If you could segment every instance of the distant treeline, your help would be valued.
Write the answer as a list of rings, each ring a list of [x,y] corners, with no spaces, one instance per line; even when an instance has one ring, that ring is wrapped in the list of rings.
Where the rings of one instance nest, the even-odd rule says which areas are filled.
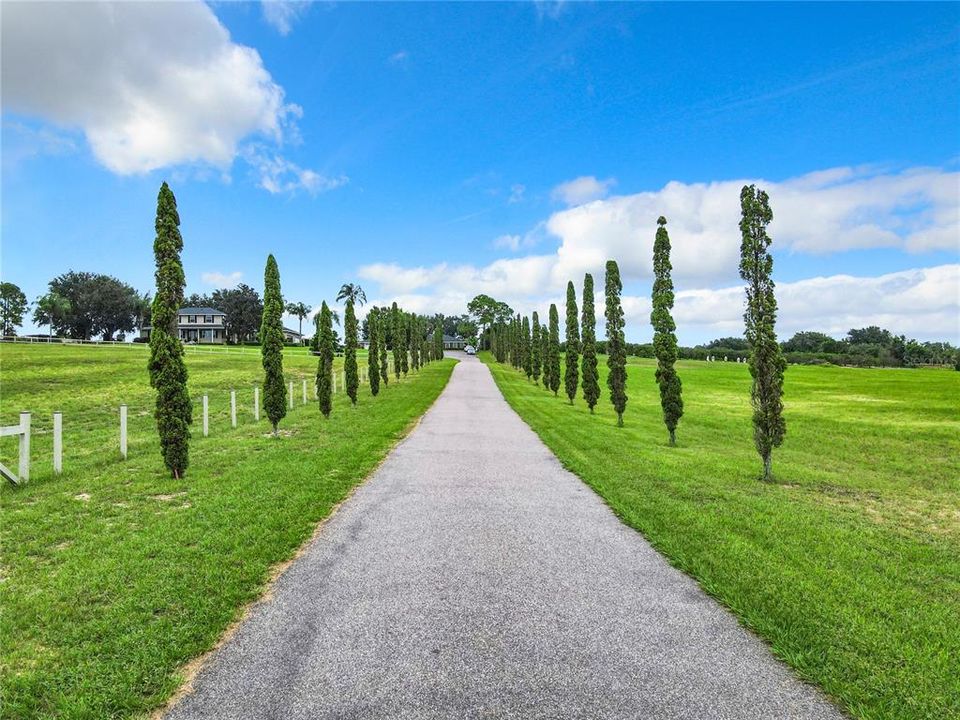
[[[863,367],[915,367],[935,365],[952,366],[960,371],[960,350],[947,342],[920,342],[875,326],[850,330],[845,338],[838,340],[823,333],[812,331],[799,332],[781,344],[786,360],[793,364],[828,364]],[[692,347],[679,347],[679,354],[682,359],[704,360],[709,356],[722,360],[735,361],[748,358],[747,341],[741,337],[726,337]],[[653,343],[627,343],[627,350],[630,355],[646,358],[655,358]],[[606,353],[605,341],[597,341],[598,352]]]

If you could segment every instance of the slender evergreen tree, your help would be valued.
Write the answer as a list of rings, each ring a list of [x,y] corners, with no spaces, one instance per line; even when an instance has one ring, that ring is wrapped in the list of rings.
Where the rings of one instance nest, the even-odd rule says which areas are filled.
[[[683,403],[681,393],[681,381],[674,366],[679,355],[675,333],[676,326],[671,314],[674,302],[674,290],[671,276],[670,241],[666,227],[667,221],[662,215],[658,220],[658,227],[655,238],[653,264],[654,280],[652,292],[652,306],[651,321],[654,332],[653,344],[658,363],[655,377],[659,388],[664,421],[669,433],[670,446],[676,445],[675,434],[677,425],[683,414]]]
[[[329,417],[332,409],[332,393],[333,365],[335,350],[334,346],[332,314],[325,300],[322,304],[317,325],[317,343],[319,354],[316,382],[318,401],[320,410],[324,417]]]
[[[609,370],[607,381],[611,400],[618,417],[618,426],[623,427],[623,414],[627,403],[626,386],[626,354],[624,332],[624,315],[621,303],[622,284],[617,263],[612,260],[606,262],[606,305],[605,309],[607,348],[607,363]]]
[[[441,325],[438,325],[434,331],[434,352],[437,359],[444,359],[443,329]]]
[[[560,363],[559,340],[559,320],[557,308],[555,304],[551,304],[549,310],[549,335],[548,356],[549,378],[549,388],[556,397],[560,384]]]
[[[581,325],[582,337],[582,354],[581,367],[583,396],[592,414],[600,394],[596,347],[596,323],[594,297],[594,285],[592,275],[587,273],[584,278]]]
[[[409,371],[409,363],[410,331],[410,315],[404,312],[401,315],[401,330],[402,342],[401,365],[401,369],[404,377],[406,377]]]
[[[279,422],[287,413],[287,389],[285,383],[282,358],[284,339],[282,321],[284,306],[281,290],[279,270],[274,257],[271,253],[267,258],[264,280],[263,308],[260,333],[262,360],[265,376],[263,385],[264,399],[264,408],[276,437]]]
[[[416,313],[411,313],[408,320],[410,331],[410,369],[414,371],[419,371],[419,352],[418,329],[418,321]]]
[[[344,366],[346,390],[352,404],[356,406],[359,382],[357,361],[358,327],[353,298],[347,298],[344,317],[344,330],[345,334],[344,351]]]
[[[532,314],[531,327],[531,375],[534,382],[538,384],[541,371],[541,342],[540,338],[541,330],[538,314],[535,310]]]
[[[545,389],[550,390],[550,373],[549,364],[550,360],[549,341],[549,336],[548,325],[542,325],[540,331],[542,367],[543,385]]]
[[[753,408],[754,442],[763,463],[763,480],[772,481],[772,450],[782,444],[786,431],[782,400],[784,375],[786,363],[775,333],[777,305],[774,292],[775,286],[772,276],[773,258],[769,251],[771,240],[766,230],[773,217],[766,192],[751,185],[742,187],[741,196],[741,251],[740,274],[746,285],[745,335],[750,352],[749,364],[752,381],[751,399]]]
[[[389,381],[388,353],[387,342],[387,334],[388,326],[391,321],[391,317],[387,308],[382,308],[378,313],[379,330],[378,335],[379,369],[381,380],[384,387],[388,387]]]
[[[372,395],[377,397],[380,387],[379,358],[378,354],[379,336],[380,332],[379,327],[379,316],[376,308],[372,308],[368,315],[368,380]]]
[[[392,345],[394,372],[396,380],[399,381],[402,368],[401,355],[405,353],[402,342],[403,330],[402,314],[396,302],[394,302],[391,311],[392,333]]]
[[[532,377],[533,370],[532,355],[532,349],[531,326],[529,317],[524,316],[523,321],[522,333],[523,351],[523,361],[525,374],[528,380]]]
[[[187,386],[187,372],[177,326],[177,315],[183,300],[185,280],[180,254],[184,245],[179,229],[180,222],[175,196],[164,181],[159,191],[155,227],[154,251],[156,264],[155,278],[157,289],[152,306],[152,330],[150,338],[149,376],[151,384],[157,391],[155,415],[164,464],[177,480],[184,475],[189,463],[189,445],[192,408]]]
[[[571,406],[577,393],[579,377],[579,357],[580,337],[575,290],[572,281],[568,281],[566,296],[566,322],[565,333],[566,347],[564,381],[566,393]]]

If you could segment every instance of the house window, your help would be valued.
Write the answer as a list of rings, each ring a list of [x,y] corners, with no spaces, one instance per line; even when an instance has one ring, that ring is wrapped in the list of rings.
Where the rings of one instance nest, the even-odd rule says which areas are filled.
[[[181,324],[185,324],[186,322],[186,316],[178,316],[178,323]]]
[[[213,322],[213,316],[207,315],[208,316],[204,316],[204,322],[210,324],[214,323]]]

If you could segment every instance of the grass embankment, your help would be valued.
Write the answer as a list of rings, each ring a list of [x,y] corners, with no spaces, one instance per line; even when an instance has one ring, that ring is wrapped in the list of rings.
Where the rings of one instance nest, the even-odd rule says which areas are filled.
[[[455,362],[437,362],[373,397],[363,385],[356,409],[340,388],[330,420],[324,420],[312,399],[302,407],[300,375],[312,381],[317,359],[300,350],[287,350],[284,367],[295,382],[296,407],[281,424],[283,437],[268,437],[268,422],[253,423],[252,384],[261,377],[260,354],[187,352],[190,388],[196,408],[190,467],[184,481],[172,481],[163,470],[151,414],[153,404],[143,348],[2,346],[2,422],[15,424],[19,410],[32,410],[34,471],[27,487],[3,487],[0,646],[1,716],[12,718],[88,718],[129,717],[157,707],[179,686],[179,667],[214,644],[242,607],[261,593],[272,566],[290,557],[331,510],[370,471],[441,392]],[[50,414],[55,408],[64,412],[64,475],[52,476]],[[130,459],[119,461],[117,407],[122,401],[130,405]],[[210,394],[211,437],[201,437],[199,403],[204,390]],[[238,389],[238,429],[229,427],[229,389]],[[2,441],[2,461],[15,467],[16,440]]]
[[[680,362],[685,414],[678,429],[678,447],[670,449],[661,417],[653,362],[630,358],[626,426],[618,430],[606,389],[605,357],[600,357],[602,398],[593,417],[579,396],[574,406],[533,384],[509,366],[489,365],[504,396],[570,470],[584,479],[626,523],[640,531],[675,564],[736,613],[803,677],[820,685],[855,717],[941,720],[960,716],[960,373],[946,370],[881,370],[791,366],[785,375],[787,439],[774,456],[775,484],[759,483],[760,462],[752,443],[749,372],[745,364]]]

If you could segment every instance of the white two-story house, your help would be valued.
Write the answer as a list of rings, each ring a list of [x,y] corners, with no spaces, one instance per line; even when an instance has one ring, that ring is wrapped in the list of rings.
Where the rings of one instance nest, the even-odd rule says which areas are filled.
[[[180,340],[185,343],[210,344],[220,344],[225,343],[227,339],[225,325],[226,314],[218,310],[207,307],[184,307],[178,312],[177,324]],[[141,337],[149,339],[152,326],[146,325],[141,330]]]

